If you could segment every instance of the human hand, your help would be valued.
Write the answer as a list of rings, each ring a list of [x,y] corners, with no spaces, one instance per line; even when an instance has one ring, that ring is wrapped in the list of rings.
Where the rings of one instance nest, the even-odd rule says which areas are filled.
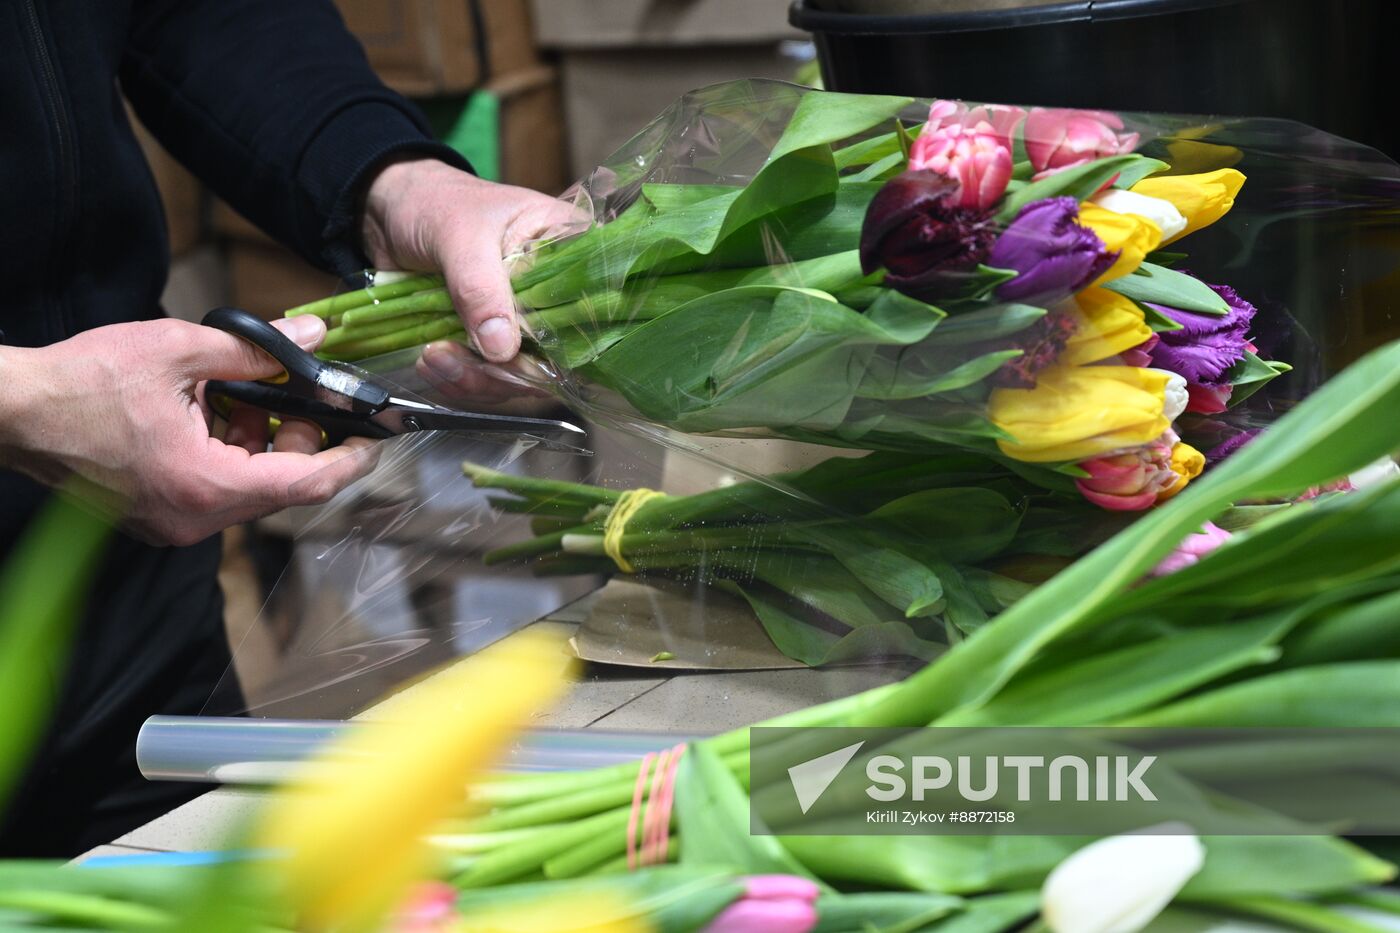
[[[122,517],[135,536],[157,544],[191,545],[229,526],[292,506],[322,503],[375,466],[371,441],[353,438],[338,448],[321,451],[321,429],[303,422],[284,422],[267,452],[267,413],[254,409],[236,409],[224,441],[211,435],[212,415],[203,400],[202,383],[209,379],[247,380],[274,376],[281,366],[248,343],[221,331],[171,319],[100,327],[41,349],[0,349],[0,463],[53,486],[74,477]],[[325,324],[312,317],[299,317],[274,324],[302,347],[313,350],[325,336]]]
[[[429,157],[392,162],[378,172],[367,189],[361,231],[363,247],[376,268],[442,272],[454,304],[482,358],[501,364],[515,357],[520,347],[520,328],[511,285],[502,259],[545,232],[579,220],[573,206],[532,190],[485,181]],[[418,366],[419,374],[436,388],[451,395],[493,399],[519,393],[484,373],[468,349],[449,340],[428,345]]]

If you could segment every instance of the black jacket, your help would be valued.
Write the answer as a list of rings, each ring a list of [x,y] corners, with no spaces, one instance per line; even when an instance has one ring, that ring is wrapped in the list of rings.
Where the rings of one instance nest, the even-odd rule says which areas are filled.
[[[433,143],[419,113],[378,81],[329,0],[0,0],[0,315],[5,344],[43,346],[100,325],[157,317],[168,265],[166,232],[154,183],[125,115],[123,94],[168,150],[246,217],[317,265],[342,273],[364,264],[353,239],[356,203],[368,172],[387,155],[416,150],[464,165],[450,150]],[[0,835],[0,851],[62,855],[110,838],[169,803],[169,789],[144,785],[135,771],[131,743],[147,714],[198,712],[229,661],[221,629],[222,600],[217,586],[218,538],[184,549],[146,547],[119,538],[93,594],[50,736]],[[42,490],[16,475],[0,472],[0,561],[21,534],[43,498]]]

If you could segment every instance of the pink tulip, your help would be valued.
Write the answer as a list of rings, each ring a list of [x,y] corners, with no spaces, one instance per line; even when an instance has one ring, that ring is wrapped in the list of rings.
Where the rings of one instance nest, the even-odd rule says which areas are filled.
[[[1001,198],[1011,178],[1013,166],[1010,150],[999,140],[990,123],[982,122],[970,128],[955,124],[945,126],[932,133],[922,133],[910,149],[909,170],[932,170],[959,183],[960,189],[958,205],[965,208],[986,211]]]
[[[1188,535],[1169,556],[1156,566],[1151,575],[1157,577],[1168,575],[1193,564],[1229,540],[1232,536],[1230,532],[1217,526],[1212,522],[1206,522],[1200,533]]]
[[[432,881],[419,883],[414,886],[391,928],[396,933],[442,933],[454,928],[459,918],[456,909],[458,891],[448,883]]]
[[[1026,111],[1018,107],[996,104],[978,106],[970,108],[965,103],[949,100],[935,100],[931,107],[928,121],[921,133],[929,135],[949,126],[959,126],[969,130],[984,123],[990,126],[999,143],[1010,151],[1015,132],[1026,116]]]
[[[1139,145],[1140,135],[1136,133],[1123,133],[1124,123],[1117,115],[1103,111],[1033,108],[1026,118],[1025,129],[1026,151],[1037,174],[1037,179],[1101,158],[1131,152]]]
[[[808,933],[817,926],[818,918],[815,904],[820,892],[818,886],[808,879],[785,875],[749,876],[743,895],[723,911],[704,929],[703,933]]]
[[[1143,511],[1153,506],[1161,493],[1175,485],[1179,477],[1171,466],[1173,448],[1178,439],[1174,432],[1168,431],[1162,437],[1151,443],[1127,452],[1100,457],[1080,462],[1078,466],[1090,475],[1085,478],[1076,479],[1076,486],[1085,498],[1105,509],[1116,511]]]

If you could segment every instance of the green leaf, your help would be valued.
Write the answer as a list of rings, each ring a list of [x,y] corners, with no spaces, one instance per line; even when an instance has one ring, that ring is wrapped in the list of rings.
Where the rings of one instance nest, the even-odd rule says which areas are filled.
[[[1394,868],[1387,863],[1342,840],[1321,836],[1216,836],[1203,838],[1206,857],[1202,870],[1188,882],[1181,894],[1182,899],[1197,903],[1211,903],[1238,897],[1273,894],[1294,896],[1342,891],[1363,885],[1384,883],[1394,877]]]
[[[695,300],[641,326],[602,353],[589,368],[589,374],[620,393],[646,417],[680,430],[699,432],[752,427],[830,429],[843,422],[875,346],[908,345],[925,338],[939,320],[925,309],[892,302],[863,314],[833,302],[788,288],[734,288]]]
[[[733,196],[739,191],[738,187],[731,185],[678,184],[649,183],[642,186],[642,195],[660,214],[680,208],[689,207],[712,198]]]
[[[1114,188],[1129,189],[1143,179],[1171,167],[1168,163],[1160,160],[1145,157],[1125,167],[1114,184]]]
[[[1223,315],[1229,312],[1229,305],[1203,282],[1181,272],[1144,262],[1135,273],[1106,283],[1103,287],[1140,303],[1151,303],[1185,311],[1216,315]]]
[[[1170,317],[1148,304],[1138,301],[1133,302],[1143,313],[1145,321],[1154,333],[1161,333],[1184,329],[1184,325]]]
[[[1235,622],[1180,632],[1121,649],[1093,653],[1086,657],[1049,666],[1013,680],[987,706],[943,717],[939,726],[1085,726],[1101,724],[1146,709],[1243,668],[1276,660],[1280,651],[1274,646],[1294,621],[1289,612],[1249,622]]]
[[[1023,513],[1001,494],[990,488],[932,488],[892,500],[870,514],[870,519],[896,533],[897,546],[913,549],[963,563],[975,563],[999,553],[1007,547],[1015,537]]]
[[[1037,886],[1050,870],[1089,839],[1064,836],[947,836],[929,835],[839,836],[804,835],[779,837],[784,847],[814,874],[834,883],[914,891],[967,895]]]
[[[111,531],[110,523],[96,516],[63,493],[51,498],[0,571],[0,802],[1,806],[49,716],[55,675],[65,669],[69,641],[83,609],[88,588]]]
[[[794,531],[797,536],[827,550],[878,597],[903,612],[906,618],[936,615],[943,607],[944,588],[939,575],[922,563],[893,548],[882,546],[880,538],[842,521],[829,529],[818,526]]]
[[[715,235],[716,242],[758,218],[809,198],[835,191],[840,183],[830,144],[855,136],[892,118],[911,102],[912,98],[847,94],[808,93],[802,96],[786,128],[765,163],[730,207]]]
[[[1291,371],[1292,367],[1285,363],[1274,361],[1264,361],[1252,352],[1246,351],[1244,358],[1233,366],[1226,374],[1227,381],[1234,387],[1230,401],[1232,407],[1239,404],[1259,390],[1266,384],[1281,375]]]
[[[1044,179],[1026,184],[1006,197],[997,215],[999,220],[1009,223],[1027,204],[1049,198],[1067,196],[1079,201],[1089,198],[1118,175],[1139,170],[1142,163],[1161,164],[1136,154],[1125,154],[1097,160],[1059,172]]]
[[[976,310],[954,310],[930,338],[930,344],[942,346],[956,346],[1002,338],[1021,331],[1045,317],[1047,311],[1043,308],[1020,304],[993,304],[972,307]]]
[[[909,623],[901,621],[881,621],[865,623],[841,635],[818,626],[808,619],[795,615],[794,601],[783,599],[777,592],[725,580],[716,583],[721,588],[740,596],[749,604],[775,646],[786,656],[812,667],[819,667],[830,664],[875,658],[908,657],[926,661],[938,655],[945,646],[918,635]]]
[[[965,388],[977,384],[998,370],[1008,361],[1022,356],[1024,351],[1016,349],[985,353],[940,372],[929,372],[928,359],[913,355],[895,360],[878,357],[874,358],[857,390],[857,394],[860,398],[894,400],[920,398]]]
[[[1400,725],[1400,660],[1352,662],[1287,670],[1215,689],[1121,721],[1119,725],[1170,728],[1184,728],[1228,726],[1240,728],[1368,728],[1392,728]]]
[[[812,933],[848,933],[875,928],[882,933],[910,933],[927,929],[929,925],[961,910],[966,903],[961,899],[950,895],[899,892],[866,892],[849,894],[828,893],[820,897],[817,904],[818,922]]]
[[[694,743],[689,745],[681,760],[675,783],[674,806],[680,838],[679,864],[686,867],[712,866],[725,868],[739,874],[786,874],[811,877],[805,868],[783,848],[774,836],[755,833],[751,826],[747,794],[720,758],[704,744]]]

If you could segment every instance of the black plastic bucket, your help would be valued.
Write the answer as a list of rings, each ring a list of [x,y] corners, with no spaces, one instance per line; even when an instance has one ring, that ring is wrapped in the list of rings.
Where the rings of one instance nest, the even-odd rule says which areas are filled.
[[[1382,61],[1395,54],[1380,23],[1383,0],[1094,0],[972,12],[912,15],[875,15],[824,10],[820,0],[794,0],[789,21],[814,35],[825,86],[832,90],[1102,109],[1289,118],[1400,156],[1394,108],[1380,105],[1394,79],[1382,73]]]

